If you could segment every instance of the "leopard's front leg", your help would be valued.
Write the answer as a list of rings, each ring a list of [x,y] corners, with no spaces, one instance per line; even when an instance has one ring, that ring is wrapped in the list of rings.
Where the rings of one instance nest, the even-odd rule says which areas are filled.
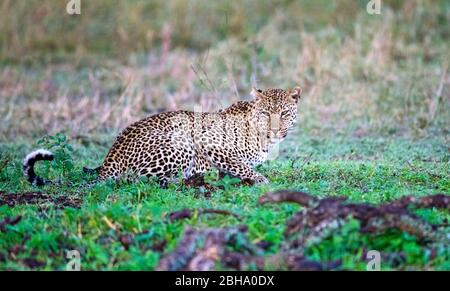
[[[259,173],[253,170],[250,166],[236,158],[223,157],[223,156],[216,154],[211,153],[208,155],[208,159],[219,171],[228,173],[233,176],[237,177],[241,179],[249,179],[259,184],[265,184],[270,183],[268,179]]]

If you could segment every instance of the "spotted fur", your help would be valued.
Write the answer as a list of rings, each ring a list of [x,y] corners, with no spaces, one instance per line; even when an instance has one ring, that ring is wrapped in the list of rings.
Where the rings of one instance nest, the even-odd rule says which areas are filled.
[[[267,159],[269,149],[285,138],[289,129],[293,127],[297,117],[297,107],[301,92],[301,88],[297,87],[291,90],[271,89],[264,91],[253,89],[251,93],[253,101],[240,101],[225,109],[210,113],[197,113],[186,111],[177,111],[161,113],[141,120],[127,127],[116,139],[108,153],[101,167],[97,168],[98,174],[97,182],[108,179],[117,179],[128,175],[139,176],[156,177],[163,185],[177,178],[180,171],[185,179],[197,174],[202,174],[213,167],[224,173],[244,179],[249,179],[259,183],[268,183],[267,178],[253,170],[254,166],[259,165]]]
[[[24,158],[23,163],[23,172],[25,177],[26,177],[30,184],[37,186],[40,186],[49,183],[42,178],[37,176],[34,170],[34,164],[38,161],[42,160],[46,160],[50,161],[53,160],[54,156],[50,151],[42,149],[38,149],[30,153]]]

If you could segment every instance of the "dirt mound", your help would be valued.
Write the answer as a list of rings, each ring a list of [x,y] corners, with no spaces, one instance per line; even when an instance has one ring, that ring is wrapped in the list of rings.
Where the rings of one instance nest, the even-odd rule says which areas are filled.
[[[302,192],[288,191],[269,192],[258,199],[261,204],[272,202],[295,202],[305,207],[305,209],[297,213],[288,221],[285,236],[299,235],[298,239],[294,243],[303,245],[309,240],[313,240],[317,241],[323,234],[340,227],[346,220],[351,217],[361,222],[361,227],[360,231],[366,233],[381,233],[389,229],[397,229],[408,233],[415,236],[420,240],[429,241],[438,240],[444,234],[437,232],[437,225],[432,225],[421,219],[409,210],[416,208],[434,208],[450,209],[450,196],[442,194],[433,195],[422,197],[406,196],[392,202],[375,206],[364,203],[348,203],[346,197],[329,197],[320,200],[312,196]]]
[[[197,191],[196,196],[201,197],[210,198],[214,192],[220,189],[223,190],[225,186],[218,185],[214,185],[206,182],[203,175],[194,175],[191,177],[183,180],[184,185],[189,188],[195,188]],[[254,185],[254,182],[249,179],[236,179],[239,180],[232,185],[236,187],[239,186],[249,186]],[[225,178],[226,174],[219,172],[218,180]]]
[[[156,270],[191,270],[195,271],[214,270],[219,262],[224,267],[239,270],[247,269],[252,266],[262,270],[266,265],[276,269],[299,270],[326,270],[339,269],[341,261],[324,262],[312,261],[304,257],[304,253],[311,244],[317,243],[331,235],[346,223],[348,219],[352,218],[360,221],[360,233],[381,234],[391,229],[396,229],[414,235],[420,243],[426,247],[429,243],[448,240],[445,231],[440,231],[440,225],[434,225],[427,222],[410,211],[419,208],[431,208],[450,209],[450,196],[442,194],[432,195],[421,197],[407,196],[389,203],[374,205],[363,203],[349,203],[346,197],[331,197],[320,199],[303,192],[283,191],[265,193],[259,200],[260,204],[270,203],[293,202],[301,204],[304,208],[293,216],[286,224],[285,239],[278,253],[268,256],[263,255],[264,250],[260,245],[249,242],[247,238],[247,226],[227,228],[210,228],[197,230],[190,227],[186,229],[177,247],[172,251],[163,256]],[[394,264],[400,264],[404,259],[403,254],[399,253],[383,254],[387,262]],[[190,217],[193,210],[183,210],[172,215],[177,218]]]
[[[49,205],[49,204],[53,205],[57,208],[64,208],[66,207],[79,208],[82,202],[81,198],[77,196],[64,196],[66,195],[55,196],[39,192],[12,193],[0,192],[0,205],[7,205],[11,207],[18,205],[28,205],[32,204],[44,207]]]

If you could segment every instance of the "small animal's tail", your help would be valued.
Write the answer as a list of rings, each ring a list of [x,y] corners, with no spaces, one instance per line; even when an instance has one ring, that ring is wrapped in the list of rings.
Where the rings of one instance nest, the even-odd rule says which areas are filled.
[[[47,150],[41,149],[39,149],[34,151],[27,155],[23,161],[23,172],[28,181],[33,185],[37,186],[41,186],[49,183],[49,181],[47,181],[42,178],[37,176],[34,170],[34,166],[37,161],[45,160],[50,161],[54,159],[54,157],[53,153]]]

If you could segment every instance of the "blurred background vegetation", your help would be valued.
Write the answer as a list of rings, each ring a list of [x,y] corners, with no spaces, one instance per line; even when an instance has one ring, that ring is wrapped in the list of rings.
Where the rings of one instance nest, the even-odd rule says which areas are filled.
[[[432,135],[448,137],[450,100],[448,67],[450,47],[450,2],[446,0],[382,0],[381,15],[369,15],[366,11],[367,1],[248,0],[244,1],[113,0],[81,1],[81,15],[66,14],[66,5],[69,1],[39,0],[21,1],[3,0],[0,7],[0,141],[18,137],[35,138],[44,134],[66,131],[73,136],[116,131],[133,121],[156,112],[182,108],[211,110],[225,106],[239,99],[246,99],[252,85],[262,88],[274,86],[284,88],[300,85],[304,88],[304,98],[300,112],[300,129],[308,134],[323,136],[341,134],[362,137],[368,135],[406,135],[416,137]]]

